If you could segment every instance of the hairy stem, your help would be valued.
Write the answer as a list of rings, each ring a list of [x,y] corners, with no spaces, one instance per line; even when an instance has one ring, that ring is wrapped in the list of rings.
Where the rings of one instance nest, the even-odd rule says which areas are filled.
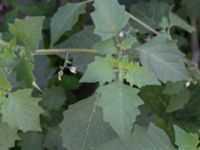
[[[125,13],[133,20],[138,23],[145,28],[157,35],[160,35],[160,33],[145,23],[134,16],[128,12]]]
[[[34,52],[33,51],[33,56],[42,55],[55,55],[57,54],[69,52],[74,53],[86,53],[92,55],[101,55],[97,52],[95,51],[97,50],[91,49],[86,49],[70,48],[66,48],[64,49],[39,49]]]

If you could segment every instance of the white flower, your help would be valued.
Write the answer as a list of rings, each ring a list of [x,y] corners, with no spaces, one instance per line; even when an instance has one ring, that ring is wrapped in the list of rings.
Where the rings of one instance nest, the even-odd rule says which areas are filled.
[[[120,38],[123,38],[125,36],[124,32],[120,32],[119,35]]]
[[[189,82],[188,80],[185,85],[187,87],[189,87],[191,84],[190,80]]]
[[[69,68],[71,72],[71,73],[76,74],[77,73],[76,68],[77,67],[71,67]]]

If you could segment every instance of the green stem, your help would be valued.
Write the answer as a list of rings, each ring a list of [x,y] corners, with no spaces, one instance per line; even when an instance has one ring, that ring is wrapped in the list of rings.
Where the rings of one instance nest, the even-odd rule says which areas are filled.
[[[34,52],[33,51],[33,56],[42,55],[57,55],[57,54],[69,52],[74,53],[86,53],[92,55],[102,55],[95,50],[93,49],[86,49],[70,48],[66,48],[64,49],[39,49]]]

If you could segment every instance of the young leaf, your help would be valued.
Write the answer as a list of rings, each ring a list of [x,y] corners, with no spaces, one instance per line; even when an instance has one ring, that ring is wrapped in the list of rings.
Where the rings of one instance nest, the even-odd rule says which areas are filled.
[[[23,20],[17,19],[15,20],[14,24],[10,24],[9,26],[9,30],[19,41],[23,43],[26,48],[27,49],[33,51],[37,49],[39,45],[39,43],[42,38],[42,32],[41,34],[44,18],[45,17],[41,16],[39,17],[27,17]]]
[[[17,128],[25,132],[30,130],[33,131],[41,131],[39,114],[40,115],[43,111],[43,110],[38,104],[38,103],[40,100],[39,98],[35,98],[31,97],[31,94],[32,90],[30,89],[22,89],[24,90],[19,90],[13,93],[9,94],[7,98],[5,97],[0,98],[0,102],[3,104],[0,107],[0,112],[2,115],[2,120],[3,122],[7,122],[9,126],[13,128]]]
[[[138,94],[138,90],[118,82],[114,82],[100,88],[96,91],[100,94],[98,105],[102,107],[103,110],[104,120],[105,121],[110,123],[112,127],[120,137],[124,139],[128,137],[130,135],[133,124],[136,120],[136,116],[140,114],[138,107],[143,104],[142,100],[140,98],[137,94]]]
[[[128,70],[125,76],[125,79],[129,82],[131,86],[136,85],[139,87],[141,87],[147,85],[160,85],[160,83],[156,78],[149,70],[144,67],[142,67],[138,64],[133,64],[129,71]]]
[[[120,6],[118,2],[118,0],[95,0],[94,4],[95,10],[91,15],[94,23],[95,24],[95,28],[94,32],[100,36],[101,36],[102,40],[107,40],[112,37],[118,35],[122,28],[126,26],[128,22],[129,18],[126,14],[124,6]]]
[[[131,36],[125,39],[121,42],[120,47],[123,49],[128,49],[132,48],[133,44],[137,42],[137,39],[135,37]]]
[[[147,128],[149,129],[145,129],[141,127],[137,126],[134,129],[134,131],[128,139],[128,140],[124,142],[119,138],[117,138],[106,143],[94,149],[97,150],[175,150],[170,141],[170,140],[165,132],[161,129],[157,127],[153,124],[149,124],[151,125]]]
[[[3,150],[7,150],[15,145],[15,141],[20,139],[17,133],[17,129],[13,128],[10,128],[6,123],[2,123],[0,120],[0,149]]]
[[[5,72],[0,68],[0,90],[9,91],[10,91],[12,87],[10,83],[7,79]]]
[[[105,41],[101,41],[97,43],[94,47],[95,50],[96,48],[97,52],[98,52],[102,54],[106,54],[111,55],[115,53],[116,53],[117,49],[116,50],[115,44],[112,38],[110,39],[109,39]]]
[[[180,52],[176,45],[173,41],[169,40],[168,35],[162,34],[153,38],[148,42],[143,45],[139,48],[140,50],[141,57],[140,58],[142,64],[151,70],[155,74],[157,78],[165,83],[165,82],[169,81],[176,82],[176,81],[189,80],[190,78],[187,71],[185,66],[184,65],[183,60],[184,56],[182,52]]]
[[[77,103],[71,106],[70,105],[68,110],[64,112],[64,117],[63,121],[60,126],[61,126],[61,135],[63,142],[64,147],[71,150],[91,150],[96,146],[103,143],[116,137],[115,133],[112,129],[107,123],[103,122],[101,109],[97,107],[97,103],[98,99],[97,95],[94,95]]]
[[[175,136],[175,140],[176,138],[175,142],[178,147],[179,147],[178,150],[197,150],[197,146],[198,146],[200,142],[197,134],[188,133],[179,127],[175,125],[174,124]]]
[[[175,14],[171,12],[170,13],[169,15],[170,23],[171,28],[172,26],[176,26],[181,28],[191,33],[194,31],[195,31],[194,27],[191,26],[185,21],[181,18]]]
[[[115,74],[113,66],[108,62],[106,58],[96,57],[95,56],[95,61],[93,63],[89,64],[87,69],[86,71],[80,80],[80,82],[90,82],[88,83],[95,82],[100,82],[98,83],[102,84],[106,82],[110,82],[115,78]]]
[[[51,41],[53,45],[62,35],[65,31],[67,31],[71,30],[74,24],[78,21],[79,15],[80,15],[86,12],[85,11],[86,4],[85,2],[82,2],[78,3],[68,3],[65,5],[59,8],[57,12],[56,12],[52,18],[51,23],[51,36],[52,38]]]

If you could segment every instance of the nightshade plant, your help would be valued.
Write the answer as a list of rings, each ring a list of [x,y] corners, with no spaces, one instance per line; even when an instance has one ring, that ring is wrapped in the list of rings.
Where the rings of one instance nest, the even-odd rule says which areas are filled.
[[[150,120],[147,125],[142,125],[137,118],[143,115],[142,111],[148,106],[148,101],[142,99],[146,93],[140,94],[141,89],[147,90],[150,94],[144,99],[151,99],[154,94],[153,99],[160,99],[159,94],[154,93],[153,88],[160,88],[164,94],[168,96],[169,103],[165,113],[171,113],[183,108],[185,104],[189,101],[189,91],[187,87],[190,82],[198,81],[198,75],[191,74],[190,66],[186,67],[188,61],[183,53],[179,49],[176,41],[172,38],[171,31],[175,26],[184,30],[190,33],[195,32],[195,28],[191,26],[177,15],[171,11],[167,3],[152,1],[148,3],[151,4],[166,6],[167,11],[162,14],[163,16],[154,22],[151,20],[149,24],[145,23],[146,19],[138,18],[133,15],[138,13],[139,5],[132,8],[130,12],[126,11],[124,6],[119,4],[117,0],[88,0],[83,2],[71,3],[67,3],[58,9],[51,19],[50,27],[51,39],[50,49],[41,49],[42,32],[45,16],[28,16],[23,19],[16,19],[13,24],[9,24],[9,31],[13,37],[10,41],[0,40],[0,150],[7,150],[12,147],[17,146],[24,150],[40,150],[44,149],[53,150],[168,150],[198,150],[199,141],[198,134],[188,133],[176,124],[172,125],[174,128],[167,127],[161,130],[162,125],[157,122],[162,121],[162,118],[157,117],[157,121]],[[83,73],[79,83],[98,83],[98,87],[92,95],[66,108],[65,102],[66,98],[66,94],[62,87],[53,86],[44,90],[37,81],[33,72],[34,66],[37,62],[36,55],[47,55],[66,53],[64,65],[59,68],[58,75],[58,82],[62,82],[66,78],[64,70],[69,69],[72,73],[81,72]],[[60,40],[64,33],[71,30],[78,21],[80,15],[86,14],[86,8],[89,4],[94,6],[94,11],[90,14],[95,26],[87,26],[80,32],[72,36],[62,44]],[[41,64],[37,65],[42,71],[49,68],[42,68],[43,61],[40,61]],[[140,39],[140,34],[144,34],[146,38]],[[83,63],[88,63],[87,68],[85,68]],[[178,96],[179,92],[183,93],[182,97]],[[70,56],[74,59],[71,63]],[[160,107],[155,102],[154,106]],[[145,1],[143,5],[149,5]],[[163,97],[163,102],[167,99]],[[166,132],[170,130],[175,130],[171,132]],[[150,20],[147,16],[146,20]]]

